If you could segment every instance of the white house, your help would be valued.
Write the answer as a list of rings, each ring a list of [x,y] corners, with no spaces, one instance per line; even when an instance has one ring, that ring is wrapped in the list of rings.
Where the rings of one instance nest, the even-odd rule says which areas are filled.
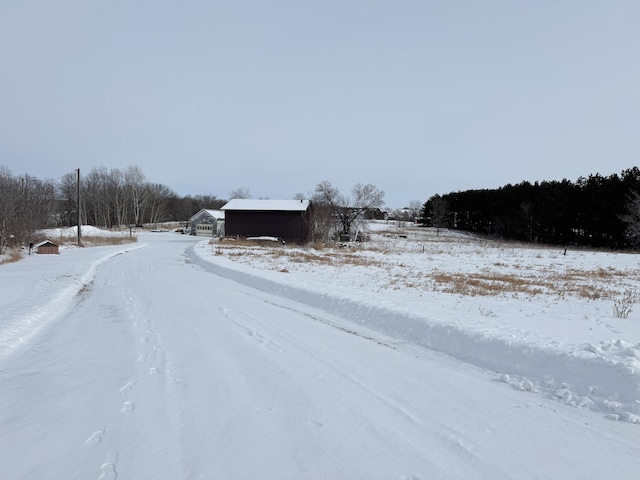
[[[224,211],[220,210],[202,209],[189,219],[189,229],[188,234],[193,235],[211,237],[224,235],[224,231],[225,215]]]

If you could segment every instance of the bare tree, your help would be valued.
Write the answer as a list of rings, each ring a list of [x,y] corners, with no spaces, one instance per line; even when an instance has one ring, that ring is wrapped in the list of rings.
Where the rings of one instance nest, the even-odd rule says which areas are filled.
[[[149,195],[149,190],[146,186],[145,176],[139,166],[130,166],[125,170],[124,177],[124,185],[126,193],[127,202],[129,205],[130,216],[127,220],[127,224],[132,222],[136,225],[141,225],[143,213],[147,206]]]
[[[19,214],[20,219],[18,231],[19,240],[22,242],[30,241],[36,230],[52,226],[56,223],[54,216],[55,206],[55,188],[52,182],[40,180],[30,176],[25,176],[21,186],[19,202],[20,207]]]
[[[244,187],[239,187],[229,193],[229,199],[251,199],[252,197],[248,188]]]
[[[58,186],[58,197],[59,201],[58,206],[58,213],[60,216],[61,223],[66,226],[71,227],[77,223],[77,177],[76,173],[68,173],[62,177],[60,184]]]
[[[105,179],[107,205],[109,210],[109,222],[108,227],[116,227],[121,226],[127,223],[128,200],[126,194],[124,182],[124,176],[121,170],[115,169],[111,169]]]
[[[162,184],[147,184],[147,193],[149,197],[149,215],[148,219],[149,223],[158,223],[166,220],[170,200],[175,194],[170,188]]]
[[[81,210],[84,216],[82,223],[97,226],[108,228],[112,226],[113,209],[112,206],[113,199],[109,197],[110,189],[109,172],[106,167],[93,167],[82,183],[82,193],[81,195],[83,203]]]
[[[13,234],[12,232],[18,215],[18,208],[16,202],[19,192],[19,184],[8,169],[3,166],[0,169],[0,254],[4,253],[9,244]]]
[[[420,215],[422,208],[422,204],[417,200],[412,200],[406,208],[396,209],[390,212],[390,216],[394,219],[399,221],[404,222],[408,221],[415,222]]]
[[[329,205],[320,203],[312,200],[313,215],[311,217],[312,221],[311,232],[312,241],[321,243],[330,240],[334,235],[336,228],[336,222],[331,208]]]
[[[365,211],[379,208],[384,205],[384,192],[371,184],[356,184],[352,189],[349,195],[344,195],[335,187],[330,182],[325,180],[317,184],[314,194],[314,200],[318,208],[324,206],[328,207],[341,236],[350,236],[352,227],[356,223],[362,218]]]
[[[418,200],[413,200],[409,202],[408,208],[411,218],[412,221],[414,221],[419,217],[421,209],[422,209],[422,203]]]
[[[43,181],[30,176],[14,177],[6,167],[0,167],[0,253],[8,247],[24,244],[32,240],[37,230],[54,224],[55,190],[53,183],[48,181]]]

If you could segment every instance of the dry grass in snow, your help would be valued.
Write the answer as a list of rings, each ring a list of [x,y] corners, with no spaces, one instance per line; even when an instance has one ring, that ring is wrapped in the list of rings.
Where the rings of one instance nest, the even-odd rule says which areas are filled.
[[[105,230],[90,226],[86,226],[81,228],[81,243],[83,247],[104,246],[114,246],[127,244],[137,242],[137,236],[131,235],[129,231],[119,230]],[[68,228],[59,228],[43,230],[39,231],[34,240],[34,244],[40,243],[41,241],[48,240],[60,246],[67,247],[72,247],[77,245],[77,227],[70,227]],[[7,250],[3,255],[0,255],[0,264],[15,262],[21,260],[28,252],[27,247]]]
[[[607,300],[617,301],[626,295],[632,295],[640,286],[640,265],[636,254],[569,249],[565,255],[564,248],[526,245],[482,238],[455,232],[440,231],[438,236],[434,230],[415,227],[390,227],[373,223],[369,242],[341,246],[335,245],[310,245],[305,247],[281,245],[259,245],[248,242],[212,242],[215,254],[259,268],[284,272],[312,272],[318,268],[336,270],[335,278],[349,278],[349,272],[357,269],[373,290],[402,290],[416,293],[439,292],[465,296],[478,296],[528,299],[541,296],[548,296],[560,299]]]
[[[131,233],[128,229],[112,230],[107,230],[98,228],[91,226],[82,226],[81,231],[81,244],[86,247],[95,246],[120,245],[137,242],[137,237]],[[47,239],[59,245],[70,246],[77,245],[77,227],[70,227],[66,228],[60,228],[44,230],[38,233],[41,241]]]

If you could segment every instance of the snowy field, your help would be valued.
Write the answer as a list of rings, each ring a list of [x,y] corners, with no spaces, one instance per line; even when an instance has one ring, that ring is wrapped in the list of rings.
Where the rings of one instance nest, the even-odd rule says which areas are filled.
[[[290,248],[236,247],[231,242],[200,244],[196,251],[202,257],[228,267],[267,279],[291,289],[278,291],[329,310],[335,314],[401,340],[442,352],[469,363],[501,374],[501,379],[519,389],[540,393],[571,405],[595,410],[612,419],[640,423],[640,304],[640,260],[637,254],[564,249],[559,247],[534,247],[479,238],[460,233],[427,229],[389,222],[369,224],[371,241],[339,248],[314,250]]]
[[[34,255],[0,267],[0,478],[15,479],[398,479],[568,479],[635,478],[640,470],[640,305],[640,257],[633,254],[529,247],[392,224],[374,224],[369,234],[371,241],[332,248],[240,245],[234,242],[214,242],[169,232],[138,233],[138,243],[87,248],[63,247],[59,255]]]

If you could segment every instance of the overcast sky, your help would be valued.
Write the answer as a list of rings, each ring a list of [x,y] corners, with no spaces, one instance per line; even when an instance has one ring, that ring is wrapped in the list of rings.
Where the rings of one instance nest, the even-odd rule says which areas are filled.
[[[326,179],[346,193],[355,183],[372,183],[386,192],[387,208],[403,207],[413,200],[426,201],[432,194],[477,188],[492,188],[523,181],[575,179],[594,173],[609,175],[640,163],[640,0],[503,0],[321,0],[189,0],[0,0],[0,163],[15,173],[55,179],[78,168],[140,166],[150,182],[165,184],[181,195],[210,194],[223,198],[238,187],[248,188],[254,198],[290,199],[298,192],[309,194],[317,183]]]

